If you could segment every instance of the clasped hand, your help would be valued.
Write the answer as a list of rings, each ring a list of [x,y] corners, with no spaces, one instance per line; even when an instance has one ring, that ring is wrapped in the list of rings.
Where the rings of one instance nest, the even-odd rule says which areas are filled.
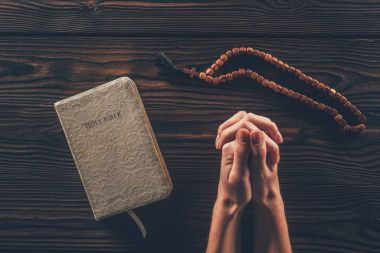
[[[230,214],[239,211],[252,200],[261,204],[272,204],[268,202],[273,201],[275,197],[279,198],[279,187],[277,174],[278,164],[280,160],[280,156],[278,144],[283,142],[283,138],[275,123],[267,118],[250,113],[243,112],[239,112],[222,124],[219,128],[215,144],[217,149],[222,149],[222,153],[220,175],[217,200]]]
[[[222,149],[220,174],[217,197],[215,202],[207,249],[207,253],[220,252],[240,252],[241,248],[240,221],[245,206],[251,202],[254,208],[254,236],[253,240],[255,253],[291,253],[291,248],[283,202],[280,191],[278,176],[278,165],[280,161],[280,153],[278,145],[283,142],[283,138],[276,124],[266,117],[244,112],[239,112],[219,126],[215,143],[216,149]]]

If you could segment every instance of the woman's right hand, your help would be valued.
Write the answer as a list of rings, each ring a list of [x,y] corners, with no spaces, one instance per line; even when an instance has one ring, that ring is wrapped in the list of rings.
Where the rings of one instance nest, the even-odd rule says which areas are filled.
[[[251,181],[254,207],[254,252],[271,253],[292,253],[285,213],[284,205],[280,191],[278,175],[278,163],[268,163],[267,158],[267,146],[265,141],[265,137],[263,132],[259,130],[255,130],[250,133],[251,164],[250,162]]]

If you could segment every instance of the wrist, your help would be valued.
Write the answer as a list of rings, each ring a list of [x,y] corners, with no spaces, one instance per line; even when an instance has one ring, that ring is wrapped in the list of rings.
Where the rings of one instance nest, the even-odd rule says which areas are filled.
[[[243,207],[227,198],[222,198],[218,197],[215,202],[213,211],[214,215],[217,215],[222,217],[227,220],[230,220],[236,218],[240,218],[243,212]]]
[[[283,209],[284,205],[278,181],[277,180],[273,182],[268,182],[267,181],[265,185],[259,185],[259,187],[253,189],[253,199],[254,205],[260,207],[258,208],[275,210],[278,209]]]
[[[271,198],[263,199],[259,201],[254,201],[254,207],[256,211],[257,212],[261,213],[265,213],[275,215],[281,213],[283,213],[285,208],[284,209],[284,204],[283,200],[281,196],[277,196],[276,198]]]

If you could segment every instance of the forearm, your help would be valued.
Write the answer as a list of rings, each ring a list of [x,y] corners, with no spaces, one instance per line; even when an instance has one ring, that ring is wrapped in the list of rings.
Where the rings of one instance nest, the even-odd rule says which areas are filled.
[[[242,214],[242,210],[236,208],[235,210],[227,208],[217,200],[214,206],[210,231],[208,243],[206,253],[221,253],[226,252],[231,253],[240,252],[241,248],[240,222]]]
[[[260,203],[255,203],[254,208],[255,212],[254,229],[254,246],[255,252],[262,253],[292,253],[288,230],[284,207],[281,197]]]

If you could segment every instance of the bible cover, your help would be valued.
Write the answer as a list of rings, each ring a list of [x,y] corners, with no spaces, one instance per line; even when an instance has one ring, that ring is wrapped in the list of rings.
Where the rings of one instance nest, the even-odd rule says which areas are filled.
[[[129,210],[153,202],[166,198],[172,190],[172,183],[149,121],[135,83],[126,76],[57,102],[54,105],[64,132],[91,206],[94,215],[97,220]]]

